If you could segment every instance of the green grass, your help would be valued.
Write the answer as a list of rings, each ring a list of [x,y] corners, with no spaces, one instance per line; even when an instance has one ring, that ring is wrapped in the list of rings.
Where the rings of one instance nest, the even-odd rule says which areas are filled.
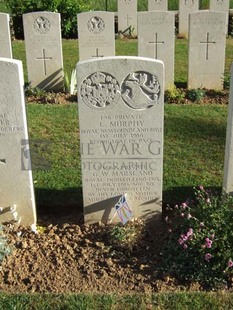
[[[38,295],[40,294],[8,294],[0,293],[0,308],[3,310],[9,310],[13,309],[22,310],[55,310],[108,310],[122,310],[120,309],[133,310],[137,309],[140,310],[194,310],[198,309],[205,310],[224,310],[233,308],[233,295],[229,293],[181,293],[168,293],[149,295],[125,295],[123,296],[111,294],[107,295],[99,294],[68,294],[64,295],[44,294]]]
[[[219,105],[167,105],[165,106],[164,161],[164,178],[163,182],[164,194],[164,203],[175,203],[179,200],[186,199],[191,192],[193,187],[201,184],[208,187],[221,187],[222,183],[227,113],[227,106]],[[29,133],[32,140],[32,158],[35,163],[45,162],[45,166],[51,164],[51,168],[47,170],[35,169],[34,174],[37,201],[37,205],[64,205],[81,203],[81,175],[78,136],[78,117],[76,104],[62,105],[51,105],[27,104]],[[38,147],[37,139],[46,140],[46,146]]]

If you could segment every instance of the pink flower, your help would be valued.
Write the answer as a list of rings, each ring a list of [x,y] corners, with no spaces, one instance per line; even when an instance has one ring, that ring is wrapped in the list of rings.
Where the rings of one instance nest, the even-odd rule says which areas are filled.
[[[215,238],[215,234],[214,233],[211,235],[211,239],[214,239]]]
[[[206,202],[207,203],[209,204],[211,202],[209,197],[208,199],[207,197]]]
[[[187,206],[187,205],[184,201],[184,203],[182,203],[182,207],[184,210]]]
[[[200,227],[204,227],[204,225],[205,227],[204,222],[200,222]]]
[[[211,248],[212,246],[212,240],[211,240],[208,238],[206,238],[205,241],[205,245],[207,248]]]
[[[182,238],[179,238],[178,241],[178,242],[181,246],[184,242]]]
[[[183,249],[187,249],[188,247],[188,245],[187,244],[183,244]]]
[[[172,231],[172,229],[168,229],[168,232],[171,233]]]
[[[189,212],[187,215],[187,219],[193,218],[192,217],[190,213]]]
[[[173,208],[178,209],[179,208],[178,205],[174,205],[176,206]]]
[[[191,228],[190,227],[187,233],[187,237],[191,237],[193,234],[193,229]]]
[[[179,214],[182,216],[180,217],[184,217],[184,213]]]
[[[228,262],[228,268],[229,268],[233,267],[233,261],[230,259]]]
[[[209,253],[206,253],[205,255],[205,259],[208,263],[213,256]]]
[[[200,190],[204,190],[204,188],[201,184],[199,187]]]

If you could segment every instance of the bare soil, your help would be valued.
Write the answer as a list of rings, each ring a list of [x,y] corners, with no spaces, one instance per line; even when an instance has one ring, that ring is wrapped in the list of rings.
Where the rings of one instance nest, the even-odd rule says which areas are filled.
[[[69,216],[59,213],[47,214],[44,208],[38,219],[38,232],[33,232],[30,228],[22,227],[6,226],[5,234],[12,249],[12,254],[4,258],[0,268],[0,290],[8,292],[52,292],[56,293],[79,292],[100,292],[123,293],[138,292],[143,293],[160,292],[176,290],[199,290],[199,285],[185,286],[168,277],[161,278],[157,270],[158,263],[162,258],[160,254],[161,248],[167,237],[167,225],[163,220],[146,223],[142,221],[137,221],[130,224],[133,228],[132,233],[127,236],[126,240],[111,236],[113,225],[94,224],[89,226],[82,223],[82,214],[73,209],[69,212]],[[60,93],[46,98],[27,97],[27,101],[44,103],[65,104],[74,101],[76,97]],[[228,104],[228,92],[217,95],[210,92],[203,103],[213,103]]]
[[[30,229],[21,226],[13,228],[8,226],[6,233],[9,244],[13,250],[12,254],[5,258],[2,263],[0,273],[0,289],[9,292],[53,292],[57,293],[74,292],[114,292],[118,293],[135,292],[154,292],[165,290],[177,289],[173,279],[159,279],[155,268],[160,258],[160,249],[167,235],[165,222],[160,221],[153,225],[138,221],[130,224],[134,232],[125,240],[111,238],[112,225],[95,224],[90,226],[76,223],[67,223],[49,224],[52,220],[45,216],[46,220],[40,219],[37,234]],[[59,219],[65,221],[64,217]]]

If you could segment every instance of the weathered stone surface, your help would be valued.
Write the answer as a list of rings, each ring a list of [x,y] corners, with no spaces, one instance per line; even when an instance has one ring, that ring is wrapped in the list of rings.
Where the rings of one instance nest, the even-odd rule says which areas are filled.
[[[230,91],[229,98],[228,113],[227,130],[226,137],[225,152],[224,169],[223,190],[228,193],[233,194],[233,64],[232,62],[231,69],[231,76]]]
[[[23,19],[25,42],[27,63],[28,79],[30,82],[32,87],[36,87],[47,90],[61,91],[64,87],[63,78],[63,61],[61,41],[61,37],[60,14],[51,12],[35,12],[31,13],[23,14]]]
[[[161,61],[140,57],[107,57],[102,59],[80,62],[77,65],[78,91],[78,100],[80,133],[83,191],[85,222],[90,223],[101,221],[105,223],[111,221],[115,222],[119,220],[115,215],[115,205],[122,195],[126,194],[135,218],[147,218],[155,216],[161,212],[162,188],[163,146],[164,72],[164,66]]]
[[[11,41],[10,30],[9,21],[10,19],[9,14],[1,13],[0,14],[0,30],[1,28],[0,35],[0,57],[8,58],[12,58],[12,50]]]
[[[206,11],[202,11],[190,14],[189,39],[189,50],[188,73],[188,88],[222,89],[223,85],[223,81],[225,60],[225,48],[226,44],[225,23],[226,13],[222,12]]]
[[[77,15],[78,25],[78,32],[79,54],[79,60],[84,60],[97,58],[109,56],[115,56],[115,41],[114,18],[114,13],[108,12],[92,12],[81,13]]]
[[[117,1],[118,5],[118,32],[126,33],[129,34],[129,30],[125,31],[131,27],[132,35],[136,35],[137,33],[137,0],[119,0]]]
[[[28,226],[36,222],[36,217],[34,191],[31,167],[27,127],[24,94],[24,85],[22,63],[17,60],[7,60],[4,58],[0,58],[0,143],[0,178],[1,182],[0,191],[0,222],[3,223],[7,221],[19,222],[24,225]]]
[[[210,10],[215,11],[221,11],[226,13],[226,35],[228,31],[229,10],[230,2],[229,0],[210,0],[209,6]]]
[[[192,13],[197,12],[199,8],[199,0],[179,0],[179,27],[178,31],[180,36],[186,38],[188,37],[189,27],[189,14]]]
[[[165,88],[174,85],[174,73],[175,35],[174,31],[175,23],[175,17],[173,12],[138,12],[138,55],[141,56],[157,59],[163,61],[165,65]]]
[[[166,0],[148,0],[148,11],[154,11],[152,10],[161,11],[167,11],[168,9],[168,1]]]

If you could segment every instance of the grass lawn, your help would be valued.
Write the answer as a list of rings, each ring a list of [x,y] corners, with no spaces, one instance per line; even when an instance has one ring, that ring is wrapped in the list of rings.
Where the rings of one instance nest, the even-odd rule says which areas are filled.
[[[163,184],[164,192],[164,203],[174,203],[178,200],[186,199],[192,192],[193,186],[201,185],[220,188],[222,184],[227,112],[227,106],[221,105],[173,105],[165,104],[164,163],[164,180]],[[65,205],[80,202],[81,184],[80,158],[79,154],[78,131],[78,122],[77,107],[75,103],[67,105],[53,105],[27,104],[29,133],[32,140],[32,156],[34,164],[40,169],[34,170],[34,175],[38,204],[44,204],[51,205],[58,204]],[[47,141],[45,147],[38,147],[38,141],[43,140]],[[52,166],[47,170],[41,170],[40,167],[44,162],[48,166]]]
[[[29,310],[33,309],[37,310],[63,310],[61,309],[70,310],[120,310],[124,309],[129,310],[180,310],[195,310],[199,309],[204,310],[218,310],[233,309],[233,295],[224,293],[175,293],[170,293],[147,295],[101,295],[103,294],[95,295],[76,294],[64,295],[45,294],[43,295],[36,294],[24,295],[16,294],[12,295],[8,294],[0,294],[0,307],[4,310],[16,309]]]

